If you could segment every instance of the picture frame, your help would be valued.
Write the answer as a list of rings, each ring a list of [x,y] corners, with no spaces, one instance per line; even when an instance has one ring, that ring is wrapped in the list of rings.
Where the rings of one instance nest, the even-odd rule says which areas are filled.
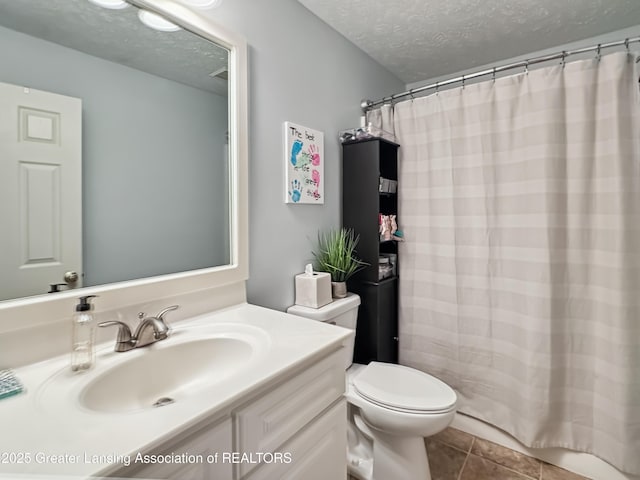
[[[285,203],[296,204],[324,204],[324,135],[321,131],[289,122],[284,122]]]

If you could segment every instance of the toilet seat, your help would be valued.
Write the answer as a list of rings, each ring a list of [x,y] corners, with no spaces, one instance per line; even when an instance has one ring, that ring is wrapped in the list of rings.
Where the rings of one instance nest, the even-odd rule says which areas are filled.
[[[352,383],[356,392],[367,401],[388,409],[406,413],[425,414],[434,414],[448,412],[455,408],[457,398],[455,392],[445,383],[430,375],[412,368],[394,364],[372,362],[359,371]]]

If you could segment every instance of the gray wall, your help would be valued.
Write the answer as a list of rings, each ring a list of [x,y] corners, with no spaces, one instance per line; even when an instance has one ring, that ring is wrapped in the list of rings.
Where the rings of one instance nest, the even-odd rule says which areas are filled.
[[[386,95],[404,89],[403,83],[294,0],[226,0],[220,7],[207,12],[213,20],[244,36],[249,44],[249,79],[250,271],[248,286],[248,300],[252,303],[282,310],[294,302],[294,275],[303,271],[305,263],[311,260],[311,252],[318,230],[339,226],[341,221],[341,161],[338,134],[340,130],[360,125],[360,99]],[[283,124],[286,120],[322,131],[325,135],[325,205],[284,204]]]
[[[157,77],[0,27],[0,81],[81,98],[83,102],[83,230],[85,286],[228,263],[228,229],[226,223],[226,193],[223,158],[227,120],[227,102],[226,98]]]

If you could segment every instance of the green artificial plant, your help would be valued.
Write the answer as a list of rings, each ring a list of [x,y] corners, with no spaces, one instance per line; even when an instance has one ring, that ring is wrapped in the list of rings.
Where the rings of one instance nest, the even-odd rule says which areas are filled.
[[[319,233],[317,251],[312,252],[315,259],[315,263],[314,268],[318,271],[330,273],[332,282],[346,282],[349,278],[368,264],[357,258],[355,254],[355,249],[359,240],[359,235],[356,235],[352,229],[340,228],[328,232],[324,234]]]

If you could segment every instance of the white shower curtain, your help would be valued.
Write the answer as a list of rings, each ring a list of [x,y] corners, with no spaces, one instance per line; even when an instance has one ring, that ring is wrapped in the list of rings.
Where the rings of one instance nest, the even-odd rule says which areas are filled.
[[[531,447],[562,447],[595,454],[627,473],[640,474],[640,171],[638,79],[633,56],[619,52],[595,60],[578,61],[447,91],[395,105],[393,123],[401,148],[399,183],[399,224],[407,240],[400,248],[400,362],[429,372],[449,383],[459,393],[459,410],[496,425]],[[391,118],[388,111],[369,116],[374,123]]]

